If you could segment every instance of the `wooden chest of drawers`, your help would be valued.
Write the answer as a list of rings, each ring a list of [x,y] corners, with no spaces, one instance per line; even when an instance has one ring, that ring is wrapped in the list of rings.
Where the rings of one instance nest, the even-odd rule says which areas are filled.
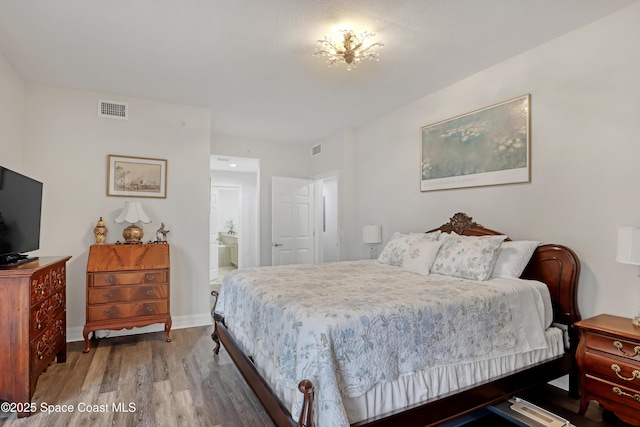
[[[634,426],[640,426],[640,328],[632,326],[631,319],[603,314],[592,318],[581,321],[576,324],[581,330],[581,337],[577,353],[577,361],[580,371],[581,399],[579,413],[583,415],[590,400],[596,400],[606,409],[615,413],[620,419]]]
[[[166,342],[170,342],[171,317],[170,312],[170,265],[168,244],[118,244],[114,245],[93,245],[90,249],[87,267],[86,323],[83,332],[85,343],[85,353],[90,351],[89,334],[98,330],[129,329],[157,323],[165,323]]]
[[[17,404],[19,418],[30,415],[29,406],[39,377],[55,359],[59,363],[66,362],[66,262],[71,257],[42,257],[15,267],[0,267],[0,399]]]

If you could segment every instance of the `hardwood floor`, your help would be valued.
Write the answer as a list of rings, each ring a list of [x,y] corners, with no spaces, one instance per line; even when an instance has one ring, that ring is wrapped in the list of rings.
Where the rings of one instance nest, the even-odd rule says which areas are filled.
[[[84,343],[69,343],[67,362],[62,364],[53,363],[40,378],[32,402],[37,406],[37,412],[26,418],[18,419],[15,413],[0,413],[0,427],[38,426],[201,426],[205,427],[274,426],[236,369],[223,348],[218,356],[212,356],[211,326],[172,331],[173,342],[165,343],[163,332],[94,340],[90,354],[82,354]],[[617,420],[603,419],[603,413],[596,403],[591,403],[586,417],[576,418],[578,402],[569,398],[560,390],[548,386],[525,398],[573,420],[577,427],[626,426]],[[54,405],[68,405],[74,412],[61,412],[62,408]]]
[[[66,364],[52,364],[39,380],[32,402],[36,404],[38,411],[29,417],[18,419],[15,414],[0,414],[0,427],[37,426],[203,426],[207,427],[274,426],[223,349],[217,357],[212,356],[211,326],[176,330],[172,332],[172,343],[164,342],[164,332],[104,339],[92,342],[91,353],[82,354],[84,343],[69,343]],[[66,414],[53,405],[68,405],[75,410]],[[54,412],[42,411],[43,407]]]

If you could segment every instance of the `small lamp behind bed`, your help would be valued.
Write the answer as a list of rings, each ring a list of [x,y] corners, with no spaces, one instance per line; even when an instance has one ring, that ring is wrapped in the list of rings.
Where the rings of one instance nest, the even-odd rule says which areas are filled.
[[[619,226],[617,230],[617,250],[616,261],[620,263],[636,265],[640,265],[640,227]],[[640,326],[640,312],[632,318],[632,323],[636,326]]]
[[[371,259],[377,258],[377,249],[376,245],[382,242],[381,225],[365,225],[362,232],[363,238],[363,243],[372,245],[370,247],[370,255]]]

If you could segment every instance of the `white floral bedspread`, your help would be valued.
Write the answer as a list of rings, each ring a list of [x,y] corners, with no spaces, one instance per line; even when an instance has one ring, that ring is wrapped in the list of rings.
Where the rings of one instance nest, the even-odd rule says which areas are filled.
[[[276,367],[276,381],[288,388],[295,388],[302,379],[310,379],[315,388],[317,426],[347,426],[348,422],[340,397],[360,396],[378,382],[385,382],[426,368],[517,353],[546,347],[544,336],[544,298],[549,299],[547,287],[538,282],[515,279],[496,279],[480,282],[437,275],[424,276],[405,271],[401,268],[367,260],[316,265],[297,265],[236,270],[225,277],[216,311],[223,315],[230,331],[248,355],[269,358]],[[290,409],[295,418],[300,409],[297,402]]]

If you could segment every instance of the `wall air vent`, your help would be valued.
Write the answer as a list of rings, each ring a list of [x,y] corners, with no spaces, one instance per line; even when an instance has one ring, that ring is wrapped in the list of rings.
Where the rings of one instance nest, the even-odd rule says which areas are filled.
[[[126,103],[112,101],[102,100],[98,99],[98,117],[105,117],[121,119],[128,120],[128,104]]]
[[[315,156],[321,153],[322,149],[321,144],[316,144],[318,145],[315,145],[311,148],[312,156]]]

